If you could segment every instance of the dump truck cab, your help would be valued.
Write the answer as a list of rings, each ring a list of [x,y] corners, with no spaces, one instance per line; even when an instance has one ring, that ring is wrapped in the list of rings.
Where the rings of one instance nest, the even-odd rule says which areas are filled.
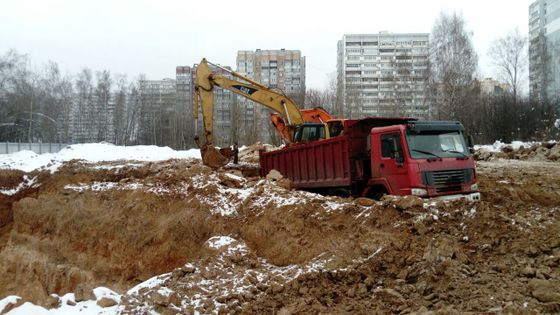
[[[373,195],[384,189],[387,193],[395,195],[414,195],[427,198],[449,199],[463,197],[472,200],[480,200],[480,195],[476,181],[475,163],[465,139],[463,126],[459,122],[447,121],[409,121],[409,123],[383,127],[372,128],[369,141],[371,177],[367,185],[367,195]]]

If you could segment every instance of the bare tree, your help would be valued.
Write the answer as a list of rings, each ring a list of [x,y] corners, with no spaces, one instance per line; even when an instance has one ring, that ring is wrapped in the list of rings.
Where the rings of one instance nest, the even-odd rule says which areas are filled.
[[[112,132],[115,131],[110,127],[112,124],[112,109],[110,105],[112,82],[111,74],[107,69],[96,73],[97,84],[95,90],[95,107],[94,111],[95,119],[95,141],[111,141],[113,138]]]
[[[61,74],[57,63],[50,61],[47,64],[43,73],[39,74],[39,80],[36,101],[37,106],[34,112],[34,121],[38,123],[40,140],[53,142],[62,141],[68,142],[70,133],[69,125],[70,123],[70,112],[72,104],[73,92],[71,79],[67,76]]]
[[[138,143],[139,131],[139,114],[141,106],[140,97],[139,87],[139,83],[143,78],[142,74],[138,79],[133,82],[129,84],[127,92],[126,112],[125,119],[125,125],[124,144],[134,144]]]
[[[526,68],[528,62],[526,49],[527,45],[527,38],[520,33],[518,29],[511,31],[505,36],[494,40],[489,49],[488,54],[492,59],[493,64],[496,66],[499,78],[505,81],[509,84],[514,102],[518,101],[517,100],[520,87],[523,82]]]
[[[331,73],[333,74],[328,75],[328,83],[324,88],[320,89],[316,89],[312,88],[307,90],[305,96],[306,104],[305,108],[316,108],[318,107],[323,109],[332,115],[339,117],[335,114],[336,108],[336,73]]]
[[[73,142],[91,142],[93,140],[90,134],[92,129],[92,125],[95,120],[95,116],[93,113],[93,91],[92,74],[90,69],[84,68],[78,75],[75,81],[75,86],[76,94],[74,110],[72,115],[74,116],[73,127],[74,133]]]
[[[25,138],[30,136],[28,132],[31,122],[28,112],[26,115],[25,111],[29,111],[29,103],[30,99],[29,88],[29,78],[31,73],[28,69],[28,60],[26,55],[19,54],[14,50],[10,50],[4,56],[0,57],[0,139],[15,141],[27,140]]]
[[[460,119],[466,113],[468,113],[468,105],[465,101],[467,94],[472,91],[472,86],[477,68],[478,58],[471,41],[472,33],[466,30],[464,17],[456,13],[448,14],[442,12],[436,20],[432,31],[431,48],[430,54],[431,60],[430,64],[431,84],[437,92],[437,104],[438,102],[437,114],[438,118],[453,119]]]
[[[125,143],[126,110],[127,100],[127,93],[128,83],[125,75],[116,75],[116,86],[115,97],[114,101],[115,105],[112,120],[113,118],[114,138],[114,144],[121,145]]]
[[[336,91],[335,96],[335,105],[333,109],[333,113],[334,113],[336,117],[340,117],[341,118],[345,117],[344,104],[344,97],[345,91],[344,87],[343,78],[344,75],[342,71],[337,71],[335,76],[334,79],[334,83]]]
[[[324,92],[318,89],[315,89],[311,88],[306,91],[305,100],[306,98],[306,107],[308,108],[323,107],[324,99]]]
[[[337,105],[337,75],[336,71],[335,71],[327,75],[327,85],[325,91],[325,98],[323,108],[336,117],[340,117],[338,114],[336,109]]]

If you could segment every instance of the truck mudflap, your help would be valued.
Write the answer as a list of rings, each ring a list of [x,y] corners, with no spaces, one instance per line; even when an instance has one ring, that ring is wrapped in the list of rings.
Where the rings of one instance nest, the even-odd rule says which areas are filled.
[[[463,194],[445,195],[431,198],[431,199],[438,200],[447,201],[451,200],[464,199],[471,201],[479,201],[481,200],[481,196],[480,192],[475,192],[477,193]]]

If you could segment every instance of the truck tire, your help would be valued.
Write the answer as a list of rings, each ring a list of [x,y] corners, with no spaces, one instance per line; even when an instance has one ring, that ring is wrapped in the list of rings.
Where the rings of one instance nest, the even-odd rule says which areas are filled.
[[[386,188],[383,186],[380,185],[376,186],[368,187],[366,193],[365,191],[365,196],[371,199],[378,200],[380,200],[383,196],[388,194],[388,192]]]

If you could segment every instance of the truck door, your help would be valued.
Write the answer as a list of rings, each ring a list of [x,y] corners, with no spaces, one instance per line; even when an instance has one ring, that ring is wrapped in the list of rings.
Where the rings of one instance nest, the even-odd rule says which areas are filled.
[[[406,194],[407,192],[401,190],[409,187],[407,168],[405,165],[405,158],[403,150],[402,138],[400,132],[388,132],[380,135],[380,147],[378,153],[382,154],[378,155],[379,163],[375,166],[379,169],[377,173],[380,178],[385,178],[391,187],[391,193],[397,195]]]

